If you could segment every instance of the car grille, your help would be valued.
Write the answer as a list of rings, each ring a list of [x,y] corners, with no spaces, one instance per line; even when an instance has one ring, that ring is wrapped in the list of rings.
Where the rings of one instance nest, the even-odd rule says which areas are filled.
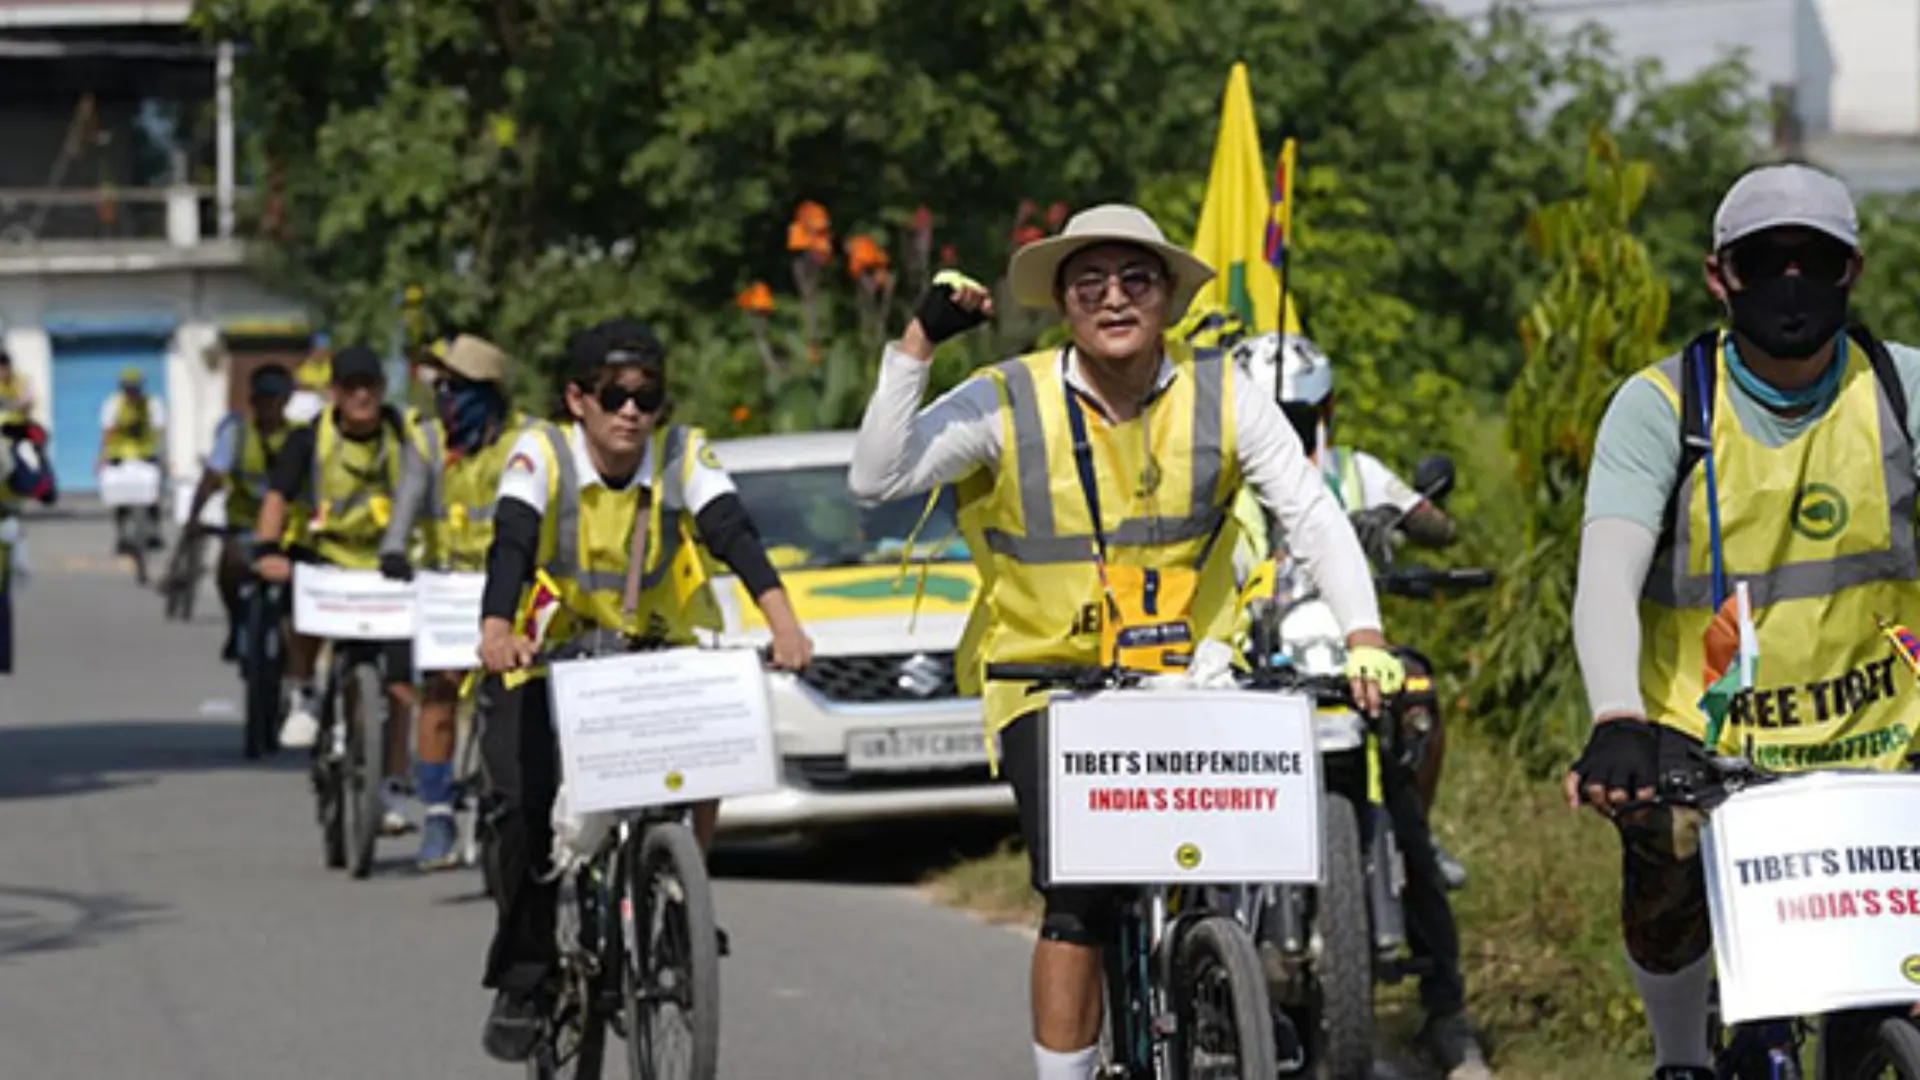
[[[815,657],[801,677],[805,683],[828,700],[842,703],[909,702],[948,699],[960,696],[954,676],[952,652]]]
[[[795,787],[813,790],[845,792],[872,790],[900,790],[969,787],[993,781],[985,764],[911,772],[855,772],[847,768],[845,756],[810,755],[786,757],[783,762],[787,783]]]

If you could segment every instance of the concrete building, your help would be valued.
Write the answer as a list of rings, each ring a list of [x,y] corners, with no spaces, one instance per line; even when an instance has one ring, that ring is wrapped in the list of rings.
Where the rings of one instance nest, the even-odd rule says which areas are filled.
[[[1920,189],[1920,0],[1532,0],[1533,11],[1551,27],[1565,31],[1589,20],[1608,28],[1622,56],[1658,58],[1670,76],[1689,76],[1734,50],[1743,51],[1754,74],[1756,93],[1777,103],[1776,121],[1760,135],[1778,151],[1821,163],[1844,178],[1857,194]],[[1472,20],[1484,17],[1494,0],[1435,0],[1447,12]]]
[[[0,339],[39,400],[37,413],[51,430],[55,464],[64,491],[92,492],[101,407],[124,367],[137,367],[168,409],[167,466],[179,482],[194,476],[219,416],[241,399],[249,367],[266,360],[304,357],[310,322],[302,306],[267,290],[249,267],[241,226],[250,190],[237,178],[228,47],[207,45],[186,29],[189,2],[81,0],[0,0],[0,185]]]

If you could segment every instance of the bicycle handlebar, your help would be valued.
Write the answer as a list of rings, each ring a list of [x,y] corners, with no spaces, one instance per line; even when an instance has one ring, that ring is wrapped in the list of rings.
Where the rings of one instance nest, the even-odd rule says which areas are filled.
[[[1390,571],[1376,578],[1376,587],[1380,592],[1409,598],[1424,599],[1441,593],[1474,591],[1491,587],[1495,583],[1496,575],[1492,570],[1480,568],[1456,568],[1409,567]]]
[[[1033,692],[1056,690],[1080,692],[1136,687],[1146,679],[1163,674],[1120,667],[1098,667],[1081,665],[1013,662],[986,664],[985,677],[989,682],[1034,682]],[[1324,703],[1353,704],[1350,686],[1342,676],[1310,676],[1289,668],[1261,669],[1251,675],[1235,675],[1239,685],[1248,689],[1304,692]]]

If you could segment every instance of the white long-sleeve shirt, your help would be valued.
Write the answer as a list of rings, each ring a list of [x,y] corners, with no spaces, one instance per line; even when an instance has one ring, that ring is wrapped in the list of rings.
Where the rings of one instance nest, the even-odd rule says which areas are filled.
[[[996,467],[1002,451],[1003,432],[998,390],[986,377],[972,377],[922,409],[931,367],[888,344],[877,383],[858,432],[848,483],[857,498],[879,500],[925,493],[942,484],[958,481],[977,469]],[[1346,633],[1379,629],[1381,624],[1369,563],[1349,522],[1274,401],[1259,392],[1235,394],[1235,442],[1240,470],[1259,501],[1276,515],[1290,539],[1290,547],[1312,575]],[[1088,387],[1074,353],[1064,375],[1070,386],[1085,393]],[[1162,389],[1179,375],[1174,365],[1163,359],[1155,389]]]

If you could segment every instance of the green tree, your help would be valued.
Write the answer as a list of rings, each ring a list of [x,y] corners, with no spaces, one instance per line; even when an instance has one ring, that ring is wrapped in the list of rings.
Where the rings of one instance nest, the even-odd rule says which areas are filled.
[[[1584,729],[1585,697],[1576,664],[1570,662],[1571,612],[1583,511],[1582,491],[1600,417],[1620,382],[1658,356],[1668,316],[1668,289],[1646,246],[1630,228],[1654,177],[1649,163],[1625,159],[1610,139],[1596,131],[1590,140],[1586,192],[1544,208],[1530,219],[1527,238],[1552,275],[1518,328],[1528,358],[1507,398],[1507,444],[1523,497],[1515,548],[1487,605],[1484,678],[1479,689],[1483,714],[1504,733],[1525,741],[1544,758],[1563,763]]]

